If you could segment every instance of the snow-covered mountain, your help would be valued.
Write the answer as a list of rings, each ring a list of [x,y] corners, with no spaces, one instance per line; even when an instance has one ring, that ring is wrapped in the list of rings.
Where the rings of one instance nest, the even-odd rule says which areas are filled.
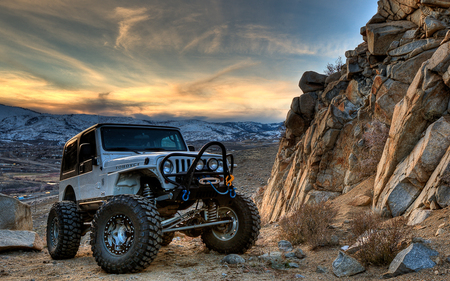
[[[42,140],[55,141],[63,143],[76,134],[85,129],[99,122],[104,123],[143,124],[171,126],[180,128],[186,140],[191,141],[233,141],[253,139],[256,140],[271,140],[278,139],[283,131],[283,123],[274,123],[266,124],[255,122],[226,122],[224,123],[195,120],[167,121],[158,122],[136,119],[129,117],[114,117],[80,114],[60,115],[46,114],[40,113],[30,110],[17,107],[6,106],[0,104],[0,140],[20,140],[24,141],[37,140]]]

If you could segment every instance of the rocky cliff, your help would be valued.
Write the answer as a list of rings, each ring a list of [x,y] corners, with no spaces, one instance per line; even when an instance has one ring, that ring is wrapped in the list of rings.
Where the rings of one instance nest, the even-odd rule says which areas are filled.
[[[304,203],[321,201],[336,197],[349,191],[368,177],[375,176],[372,201],[372,208],[386,216],[409,216],[411,221],[418,217],[423,219],[434,209],[447,207],[450,203],[450,110],[449,106],[450,90],[450,0],[378,0],[378,11],[361,30],[363,43],[345,53],[346,63],[340,72],[328,76],[305,71],[298,84],[303,93],[293,100],[285,122],[286,134],[281,140],[278,153],[269,181],[260,195],[259,204],[263,220],[267,222],[276,220],[286,213],[300,207]]]

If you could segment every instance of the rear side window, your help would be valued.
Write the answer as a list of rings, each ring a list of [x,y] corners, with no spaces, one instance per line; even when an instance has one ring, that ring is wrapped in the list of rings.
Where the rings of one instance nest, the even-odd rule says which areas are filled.
[[[62,170],[62,174],[66,174],[67,173],[72,172],[76,169],[77,161],[77,140],[75,139],[66,145],[63,154]]]

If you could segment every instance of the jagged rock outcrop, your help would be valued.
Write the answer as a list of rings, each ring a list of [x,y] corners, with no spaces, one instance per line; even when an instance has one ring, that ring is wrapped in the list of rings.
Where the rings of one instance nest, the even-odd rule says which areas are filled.
[[[430,210],[450,206],[450,118],[449,114],[450,80],[450,1],[436,0],[378,0],[378,11],[361,30],[364,42],[354,49],[346,52],[346,63],[341,72],[326,77],[314,72],[305,72],[299,84],[304,94],[294,98],[286,120],[286,135],[281,141],[277,157],[269,180],[259,204],[263,220],[272,221],[306,203],[330,199],[347,192],[369,176],[376,175],[373,191],[372,207],[386,216],[412,215],[410,221],[414,223]]]

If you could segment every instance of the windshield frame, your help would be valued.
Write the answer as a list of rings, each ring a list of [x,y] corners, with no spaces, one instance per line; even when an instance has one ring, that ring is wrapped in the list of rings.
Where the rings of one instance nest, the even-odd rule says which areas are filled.
[[[169,151],[171,152],[176,151],[188,151],[188,148],[184,139],[179,129],[175,128],[154,127],[138,126],[102,126],[100,129],[101,144],[104,151],[129,152],[137,153],[137,151],[142,152]],[[107,141],[111,137],[106,134],[112,134],[106,130],[117,130],[116,134],[122,134],[122,140],[131,140],[119,143],[119,140],[115,140],[117,141],[116,145],[108,144]],[[175,146],[165,146],[162,144],[163,140],[167,143],[167,141],[172,142]],[[131,141],[138,142],[141,140],[139,146],[134,145],[130,145]],[[135,138],[142,135],[142,138]],[[142,144],[147,141],[146,145]],[[169,138],[173,135],[173,139]],[[155,144],[159,142],[159,146]],[[133,131],[135,131],[133,135]]]

